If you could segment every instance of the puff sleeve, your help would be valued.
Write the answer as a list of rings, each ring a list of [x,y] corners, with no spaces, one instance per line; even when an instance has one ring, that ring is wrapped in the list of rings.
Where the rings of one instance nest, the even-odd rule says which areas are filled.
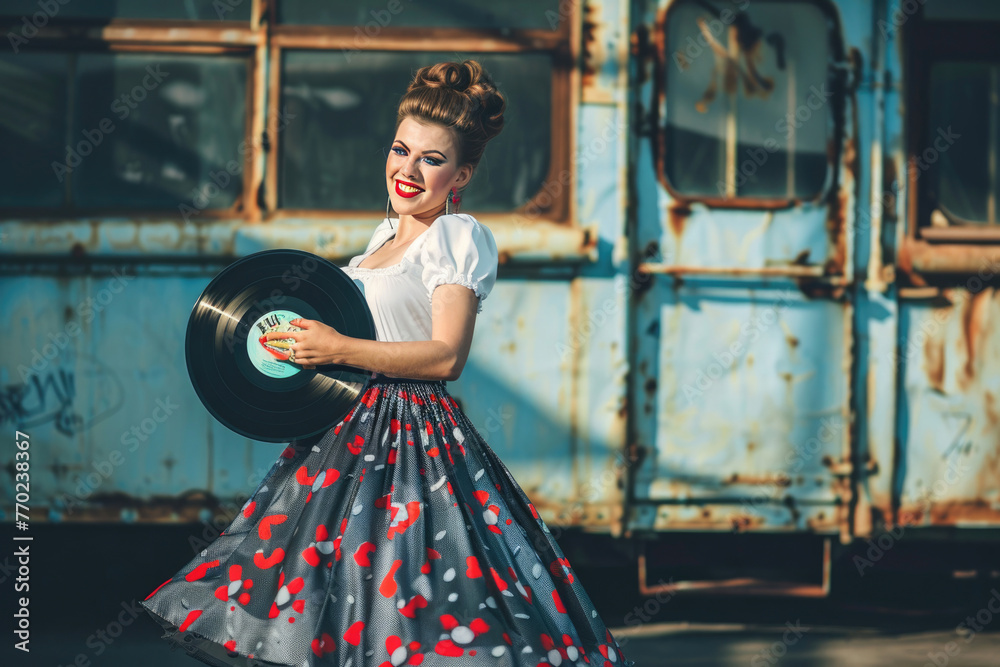
[[[495,285],[498,265],[498,251],[492,231],[467,214],[452,214],[442,216],[435,220],[428,232],[429,236],[421,249],[422,281],[426,288],[428,299],[432,300],[435,289],[441,284],[458,284],[472,289],[478,298],[477,313],[482,311],[482,303]]]

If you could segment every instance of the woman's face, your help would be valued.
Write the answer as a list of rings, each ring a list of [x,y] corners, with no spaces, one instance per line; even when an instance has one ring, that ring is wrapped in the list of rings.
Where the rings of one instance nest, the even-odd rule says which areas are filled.
[[[459,153],[457,139],[453,130],[437,124],[420,122],[408,116],[400,124],[386,161],[386,184],[393,208],[398,214],[433,219],[443,211],[446,199],[453,187],[462,188],[471,177],[471,166],[458,164]]]

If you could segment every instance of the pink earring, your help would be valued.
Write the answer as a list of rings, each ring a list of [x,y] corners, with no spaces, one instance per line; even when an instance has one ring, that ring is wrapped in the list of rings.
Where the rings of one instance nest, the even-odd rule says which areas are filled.
[[[446,200],[446,214],[450,214],[453,213],[452,206],[457,211],[461,201],[461,197],[454,186],[451,190],[451,195]]]

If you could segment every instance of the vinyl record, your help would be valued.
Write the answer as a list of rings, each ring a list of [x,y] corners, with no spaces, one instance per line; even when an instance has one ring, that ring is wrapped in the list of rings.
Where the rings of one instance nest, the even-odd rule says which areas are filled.
[[[310,370],[284,359],[281,343],[265,346],[260,338],[268,331],[296,330],[287,323],[296,318],[317,320],[350,337],[376,340],[375,324],[361,290],[343,270],[321,257],[297,249],[264,250],[237,260],[221,271],[207,286],[192,309],[185,337],[185,355],[189,376],[200,399],[212,415],[230,429],[246,437],[267,442],[287,442],[324,432],[342,420],[358,400],[371,372],[343,365],[322,365]]]

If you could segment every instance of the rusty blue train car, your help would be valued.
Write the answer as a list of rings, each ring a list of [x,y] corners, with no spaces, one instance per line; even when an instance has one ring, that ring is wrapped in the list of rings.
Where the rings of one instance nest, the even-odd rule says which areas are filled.
[[[796,582],[729,579],[795,595],[827,595],[831,560],[852,545],[883,545],[866,563],[897,541],[995,541],[1000,527],[1000,165],[1000,3],[971,0],[529,0],[433,3],[416,0],[227,0],[87,2],[8,0],[1,9],[5,40],[0,59],[0,314],[7,342],[0,351],[0,424],[31,435],[31,515],[34,521],[205,522],[238,506],[278,455],[274,446],[243,439],[216,422],[199,402],[185,371],[184,332],[192,304],[212,276],[237,257],[268,248],[306,249],[342,265],[363,250],[384,209],[383,165],[398,96],[416,67],[443,59],[473,57],[482,60],[509,96],[508,125],[486,156],[463,204],[495,233],[501,256],[499,281],[479,318],[469,365],[451,390],[549,522],[564,535],[593,535],[609,545],[603,556],[636,563],[643,592],[721,586],[723,581],[652,583],[653,568],[670,562],[662,540],[682,535],[724,546],[753,535],[765,551],[792,536],[816,545],[815,578]],[[0,500],[5,521],[15,518],[15,449],[0,450],[7,482]]]

